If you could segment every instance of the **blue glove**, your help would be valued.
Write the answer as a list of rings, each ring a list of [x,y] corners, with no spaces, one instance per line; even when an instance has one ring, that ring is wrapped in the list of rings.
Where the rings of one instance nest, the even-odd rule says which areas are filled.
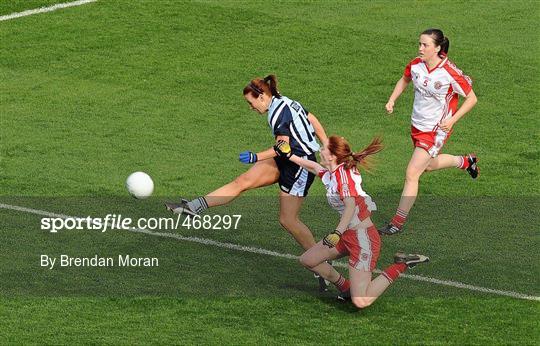
[[[254,153],[249,151],[245,151],[239,154],[239,161],[246,164],[252,164],[256,162],[257,162],[258,159],[256,153]]]

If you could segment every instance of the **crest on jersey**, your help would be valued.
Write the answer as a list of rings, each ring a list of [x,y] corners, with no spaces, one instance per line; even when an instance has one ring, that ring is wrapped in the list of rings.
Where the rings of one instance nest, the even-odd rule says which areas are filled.
[[[434,84],[434,88],[438,90],[441,89],[442,85],[443,84],[439,81],[436,81]]]

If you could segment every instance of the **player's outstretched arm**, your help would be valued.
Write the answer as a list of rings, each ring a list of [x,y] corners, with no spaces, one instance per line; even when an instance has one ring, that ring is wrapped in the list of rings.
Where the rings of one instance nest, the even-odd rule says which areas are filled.
[[[397,82],[395,87],[386,105],[385,106],[386,110],[389,114],[393,113],[394,104],[396,100],[397,100],[407,87],[411,80],[412,79],[405,77],[407,76],[402,76],[402,78]]]
[[[304,159],[297,156],[293,154],[290,146],[288,142],[284,140],[278,140],[274,146],[273,149],[277,155],[281,156],[280,157],[288,159],[309,171],[314,174],[318,174],[319,171],[325,169],[321,165],[316,162]]]
[[[273,158],[277,155],[276,154],[272,146],[269,148],[261,152],[257,153],[259,160],[264,160],[268,159]]]
[[[259,161],[264,160],[275,157],[276,155],[275,151],[274,151],[273,147],[263,151],[255,153],[250,151],[245,151],[239,154],[239,161],[246,164],[253,164]]]
[[[323,145],[325,147],[328,141],[328,138],[324,129],[324,128],[316,116],[309,112],[308,115],[308,119],[313,126],[315,131],[316,136],[317,136]]]
[[[275,145],[266,150],[257,154],[260,160],[270,159],[280,155],[276,152],[275,147]],[[289,137],[285,135],[280,135],[276,136],[276,143],[280,142],[281,141],[289,142]]]
[[[273,146],[266,150],[259,152],[255,153],[250,151],[245,151],[239,154],[239,159],[240,161],[247,164],[251,164],[255,163],[259,161],[273,158],[278,155],[275,150]],[[276,140],[281,141],[279,140],[288,142],[289,138],[290,137],[281,135],[276,137]]]
[[[291,161],[306,169],[310,172],[316,175],[322,170],[325,168],[316,162],[304,159],[297,156],[293,154],[290,158]]]

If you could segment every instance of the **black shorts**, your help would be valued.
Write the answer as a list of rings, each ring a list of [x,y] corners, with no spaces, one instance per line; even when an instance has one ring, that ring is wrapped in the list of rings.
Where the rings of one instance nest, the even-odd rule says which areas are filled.
[[[280,174],[278,183],[281,190],[293,196],[305,197],[308,193],[308,191],[314,180],[315,175],[291,161],[276,156],[274,159],[278,167]],[[311,161],[317,162],[315,154],[313,154],[306,156],[301,157]]]

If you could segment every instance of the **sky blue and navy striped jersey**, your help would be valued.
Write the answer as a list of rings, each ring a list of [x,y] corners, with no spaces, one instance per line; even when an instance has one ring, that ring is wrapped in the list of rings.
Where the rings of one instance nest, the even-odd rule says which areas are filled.
[[[298,102],[283,96],[281,98],[273,97],[268,110],[268,122],[274,136],[283,135],[289,137],[289,143],[294,154],[298,156],[303,156],[313,154],[321,148],[316,140],[314,128],[308,120],[308,111]]]

